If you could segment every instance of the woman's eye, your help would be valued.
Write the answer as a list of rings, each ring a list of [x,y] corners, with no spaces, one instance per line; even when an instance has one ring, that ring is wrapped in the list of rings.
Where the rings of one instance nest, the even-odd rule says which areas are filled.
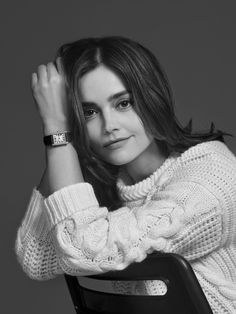
[[[95,110],[91,109],[86,109],[88,110],[84,110],[84,115],[85,119],[91,118],[94,114],[95,112]]]
[[[131,101],[129,100],[123,100],[125,101],[122,101],[116,106],[119,107],[122,109],[125,109],[130,107],[131,105]]]

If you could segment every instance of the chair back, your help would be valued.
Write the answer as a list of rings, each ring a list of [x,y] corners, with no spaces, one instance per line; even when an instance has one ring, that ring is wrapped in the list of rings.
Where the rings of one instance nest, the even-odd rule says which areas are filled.
[[[115,293],[105,292],[89,289],[80,285],[77,277],[64,275],[75,307],[76,313],[85,314],[97,314],[101,313],[112,314],[145,314],[213,314],[208,302],[194,273],[190,264],[182,256],[172,253],[154,253],[149,255],[146,259],[139,263],[135,262],[122,271],[112,271],[98,275],[86,276],[87,278],[91,278],[99,280],[119,281],[160,280],[166,284],[167,290],[164,295],[124,295]]]

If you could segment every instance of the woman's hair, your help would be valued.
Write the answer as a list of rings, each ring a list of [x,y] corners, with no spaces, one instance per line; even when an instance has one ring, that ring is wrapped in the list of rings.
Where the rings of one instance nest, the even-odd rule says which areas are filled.
[[[158,60],[149,50],[138,43],[130,39],[118,36],[109,36],[111,37],[91,38],[86,38],[70,43],[62,45],[57,52],[56,57],[60,56],[64,68],[71,108],[71,122],[74,139],[74,146],[78,155],[85,180],[93,185],[96,195],[101,206],[107,206],[110,211],[122,206],[116,188],[116,183],[119,167],[107,163],[99,158],[89,145],[89,139],[86,130],[86,124],[80,100],[79,79],[85,74],[102,64],[117,74],[125,86],[131,93],[134,109],[143,123],[144,127],[155,139],[160,148],[165,151],[167,155],[173,152],[183,152],[190,147],[202,142],[213,140],[219,140],[224,142],[223,135],[232,135],[215,129],[213,122],[208,132],[192,132],[192,118],[186,127],[182,127],[174,112],[174,101],[172,93],[167,77]]]

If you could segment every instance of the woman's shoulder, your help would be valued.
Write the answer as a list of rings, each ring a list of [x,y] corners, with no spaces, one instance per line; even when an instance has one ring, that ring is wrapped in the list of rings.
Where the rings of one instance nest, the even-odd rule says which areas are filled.
[[[236,164],[236,157],[235,155],[229,148],[226,144],[222,142],[217,140],[212,140],[214,141],[209,141],[200,143],[190,147],[186,151],[181,154],[180,157],[179,157],[182,163],[196,160],[197,163],[200,160],[204,160],[204,156],[206,160],[211,160],[211,158],[216,158],[224,160],[228,160],[230,162],[234,164]]]
[[[236,183],[236,157],[226,144],[217,140],[212,141],[203,142],[189,148],[184,152],[178,155],[175,161],[172,165],[172,171],[168,172],[173,174],[171,176],[170,182],[183,181],[192,181],[200,183],[209,183],[209,181],[213,181],[218,178],[220,180],[225,180],[225,178],[230,178],[230,180]]]
[[[234,206],[236,203],[236,157],[226,144],[215,139],[214,141],[203,142],[187,149],[184,153],[180,154],[173,164],[173,167],[168,171],[169,179],[166,183],[165,188],[169,188],[181,189],[185,189],[189,184],[197,186],[201,186],[204,190],[209,192],[222,202],[226,199],[232,197],[232,192],[234,196]]]

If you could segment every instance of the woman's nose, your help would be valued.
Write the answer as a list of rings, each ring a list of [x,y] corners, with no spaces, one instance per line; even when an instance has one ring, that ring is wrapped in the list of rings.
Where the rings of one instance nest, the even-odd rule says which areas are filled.
[[[114,114],[113,114],[109,112],[109,113],[104,114],[103,123],[104,133],[112,133],[113,131],[118,129],[118,122]]]

